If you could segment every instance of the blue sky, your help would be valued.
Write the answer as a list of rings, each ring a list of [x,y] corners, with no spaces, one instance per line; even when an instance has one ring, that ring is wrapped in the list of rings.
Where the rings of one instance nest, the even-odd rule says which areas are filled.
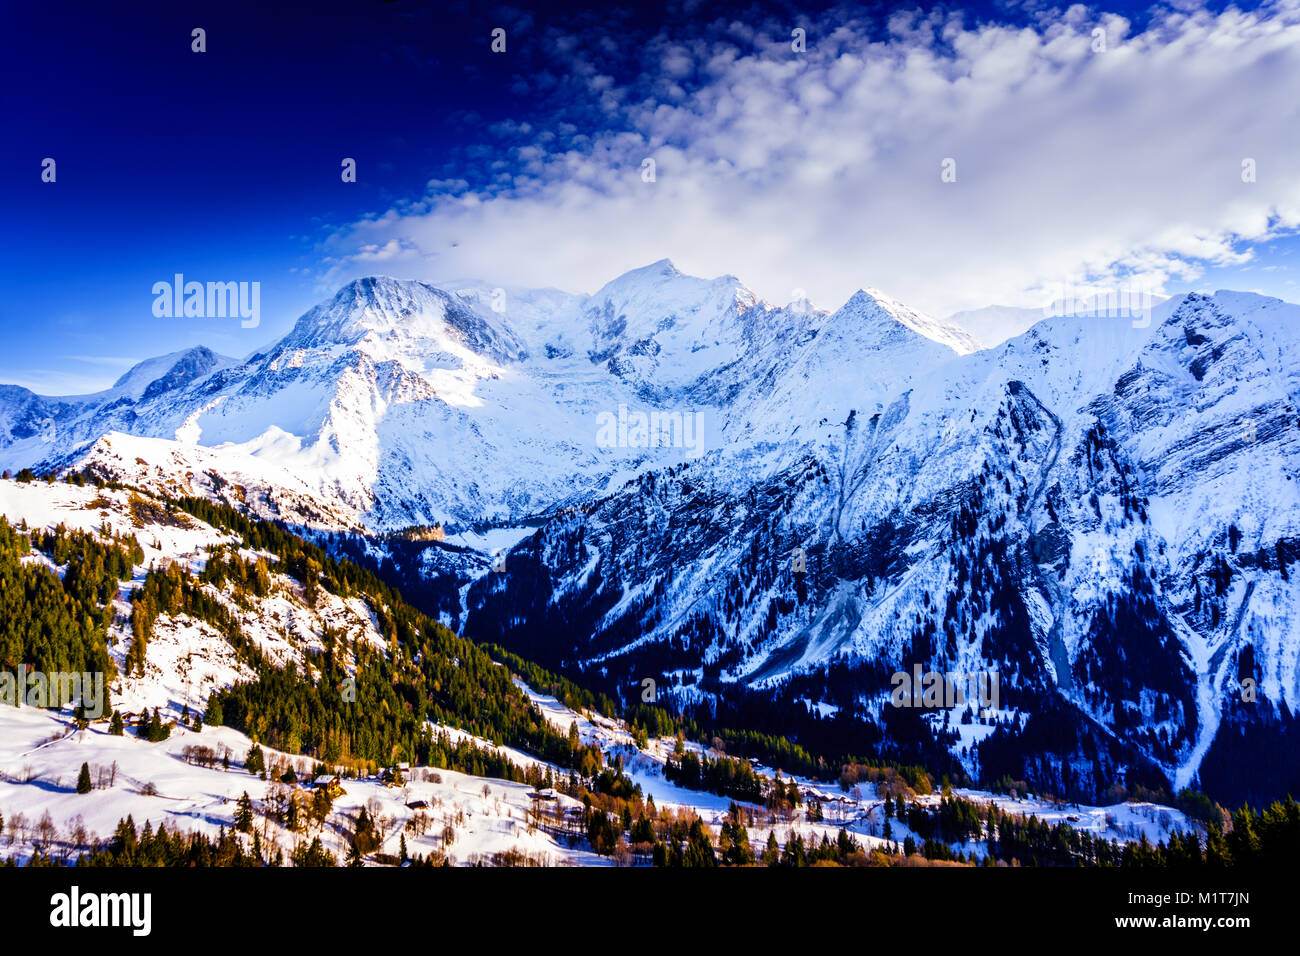
[[[25,5],[7,11],[0,66],[5,72],[6,147],[1,153],[0,380],[54,395],[103,388],[139,359],[197,344],[243,356],[283,333],[297,316],[349,278],[368,273],[592,290],[618,273],[666,256],[697,275],[736,274],[767,298],[787,302],[800,292],[833,309],[857,287],[874,286],[935,315],[990,304],[1034,304],[1063,282],[1104,284],[1138,276],[1157,292],[1234,286],[1300,301],[1296,230],[1300,213],[1300,4],[932,6],[670,3],[658,8],[418,5],[400,1],[264,10],[257,4],[160,5],[116,10]],[[244,330],[235,319],[156,319],[151,286],[179,272],[196,281],[260,281],[262,325]],[[357,159],[357,183],[340,181],[342,158]],[[40,182],[43,158],[56,159],[57,182]],[[191,52],[192,28],[206,30],[207,52]],[[506,53],[490,51],[493,28],[506,29]],[[956,182],[941,182],[941,162],[956,159]],[[1256,181],[1242,183],[1242,159],[1256,160]],[[792,50],[791,29],[806,31],[806,50]],[[645,159],[656,161],[654,182],[643,179]]]

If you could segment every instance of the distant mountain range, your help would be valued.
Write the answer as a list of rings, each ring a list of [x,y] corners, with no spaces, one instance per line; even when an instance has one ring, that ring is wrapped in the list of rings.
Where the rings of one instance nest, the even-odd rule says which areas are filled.
[[[736,716],[738,725],[841,742],[843,752],[890,755],[1100,800],[1113,788],[1201,786],[1225,802],[1300,791],[1300,567],[1300,417],[1300,307],[1249,293],[1184,294],[1154,305],[1149,323],[1082,313],[1046,319],[989,350],[978,343],[1027,316],[929,318],[876,291],[860,291],[836,311],[766,304],[735,279],[686,277],[665,260],[616,278],[594,295],[361,278],[304,315],[281,341],[241,362],[198,348],[141,363],[105,393],[58,398],[0,386],[0,467],[87,468],[149,489],[213,497],[359,546],[392,575],[426,587],[425,603],[471,638],[495,641],[631,701],[651,679],[660,698]],[[997,707],[894,707],[895,673],[998,674]],[[436,523],[448,536],[396,542],[382,533]]]

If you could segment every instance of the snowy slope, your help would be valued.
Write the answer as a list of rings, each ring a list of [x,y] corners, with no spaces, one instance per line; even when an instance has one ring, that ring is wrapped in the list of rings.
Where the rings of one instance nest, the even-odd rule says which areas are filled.
[[[137,824],[214,835],[234,827],[236,802],[244,792],[252,798],[264,850],[271,853],[320,836],[325,849],[341,860],[347,853],[348,819],[364,806],[385,824],[382,852],[396,855],[403,835],[412,854],[443,854],[454,864],[471,864],[511,850],[548,865],[608,865],[612,862],[533,824],[536,801],[529,785],[438,769],[413,767],[402,786],[387,786],[377,777],[347,778],[325,824],[294,832],[262,816],[261,810],[295,789],[307,793],[313,761],[263,746],[268,768],[293,769],[300,783],[284,784],[248,773],[242,763],[253,742],[228,726],[194,729],[179,722],[184,706],[199,714],[213,690],[249,676],[219,633],[185,616],[161,619],[148,648],[144,675],[118,678],[112,689],[112,707],[130,716],[156,706],[173,729],[168,740],[153,744],[131,732],[113,737],[104,719],[78,730],[70,711],[0,705],[0,809],[11,837],[3,855],[26,859],[39,844],[56,857],[72,856],[109,834],[129,814]],[[174,561],[199,570],[212,547],[231,546],[233,538],[195,519],[141,520],[133,511],[130,491],[0,480],[0,515],[30,529],[64,527],[94,534],[135,535],[144,549],[144,563],[118,595],[119,612],[148,567]],[[382,646],[370,610],[358,599],[321,594],[310,608],[293,578],[274,572],[270,593],[246,606],[213,589],[239,619],[241,631],[279,664],[305,667],[326,628]],[[598,714],[576,712],[516,679],[516,684],[560,732],[576,723],[582,743],[596,745],[610,762],[620,758],[629,777],[659,809],[699,815],[716,839],[732,800],[666,781],[663,768],[676,743],[673,738],[652,739],[641,749],[626,725]],[[867,784],[849,791],[789,774],[805,796],[821,802],[825,819],[812,821],[804,809],[774,817],[756,807],[750,842],[761,847],[770,831],[782,846],[796,834],[805,840],[835,837],[842,826],[867,849],[884,846],[881,793]],[[977,802],[995,802],[1004,810],[1074,825],[1110,840],[1163,839],[1175,828],[1188,830],[1191,824],[1175,809],[1136,804],[1100,808],[1059,805],[1031,797],[1008,798],[970,789],[960,795]],[[451,727],[433,728],[501,752],[521,766],[537,765],[562,778],[567,771]],[[111,631],[118,666],[132,637],[124,612]],[[76,776],[85,762],[94,786],[89,794],[76,793]],[[554,793],[559,809],[577,809],[576,800]],[[37,823],[47,814],[54,834],[43,836]],[[934,808],[938,795],[917,795],[917,803]],[[909,832],[896,822],[892,839],[899,843]],[[977,843],[961,849],[982,856],[986,848]],[[689,741],[688,750],[719,756]]]

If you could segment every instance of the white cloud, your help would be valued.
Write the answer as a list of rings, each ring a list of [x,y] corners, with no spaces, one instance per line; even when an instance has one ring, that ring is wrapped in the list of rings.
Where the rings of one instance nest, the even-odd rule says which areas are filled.
[[[382,244],[372,243],[361,246],[353,256],[351,260],[362,263],[390,261],[401,257],[404,252],[413,251],[413,247],[406,242],[398,238],[391,238]]]
[[[592,290],[620,272],[666,256],[696,275],[736,274],[768,299],[787,302],[796,287],[832,308],[861,286],[876,286],[934,315],[993,303],[1040,305],[1044,288],[1136,276],[1151,288],[1249,258],[1249,246],[1300,224],[1300,0],[1288,0],[1253,13],[1169,12],[1136,34],[1125,19],[1076,6],[1032,29],[995,25],[965,26],[958,15],[894,15],[885,41],[868,42],[865,25],[849,19],[809,26],[807,53],[792,53],[787,32],[732,25],[689,42],[661,38],[646,45],[647,75],[631,85],[612,89],[593,65],[575,62],[572,75],[588,77],[590,108],[610,129],[583,139],[549,136],[531,119],[533,136],[514,141],[500,186],[485,194],[441,190],[340,231],[327,244],[329,285],[372,269],[377,258],[393,273],[434,279],[475,275],[495,282]],[[1242,183],[1241,164],[1247,156],[1257,163],[1257,182]],[[647,156],[656,160],[656,182],[643,183],[640,164]],[[940,182],[940,163],[955,158],[957,182]],[[1106,30],[1106,52],[1093,52],[1095,27]],[[677,84],[693,71],[696,81],[686,90]]]

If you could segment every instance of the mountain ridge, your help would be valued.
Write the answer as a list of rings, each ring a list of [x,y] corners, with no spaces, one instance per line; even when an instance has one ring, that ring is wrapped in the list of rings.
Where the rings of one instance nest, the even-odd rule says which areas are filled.
[[[835,312],[766,303],[731,278],[692,279],[664,260],[616,279],[593,296],[474,287],[458,291],[381,277],[361,278],[306,314],[283,339],[239,366],[197,353],[161,369],[154,397],[57,406],[20,393],[0,406],[0,464],[89,469],[160,493],[205,495],[290,524],[365,535],[406,581],[427,582],[431,610],[461,630],[592,682],[624,701],[649,676],[682,708],[765,708],[783,734],[843,734],[845,753],[860,739],[892,757],[958,765],[971,777],[1004,776],[1095,799],[1111,780],[1205,786],[1255,801],[1300,783],[1291,743],[1300,731],[1300,604],[1288,582],[1300,553],[1300,421],[1300,307],[1249,293],[1184,294],[1154,306],[1148,316],[1053,316],[991,350],[879,293],[861,289]],[[943,672],[1003,674],[1002,706],[983,716],[963,707],[917,714],[889,707],[889,675],[919,666]],[[499,530],[503,549],[477,560],[430,545],[400,556],[375,533],[438,523],[452,534]],[[601,415],[651,423],[665,432],[601,430]],[[1268,772],[1242,776],[1240,761],[1268,755]]]

